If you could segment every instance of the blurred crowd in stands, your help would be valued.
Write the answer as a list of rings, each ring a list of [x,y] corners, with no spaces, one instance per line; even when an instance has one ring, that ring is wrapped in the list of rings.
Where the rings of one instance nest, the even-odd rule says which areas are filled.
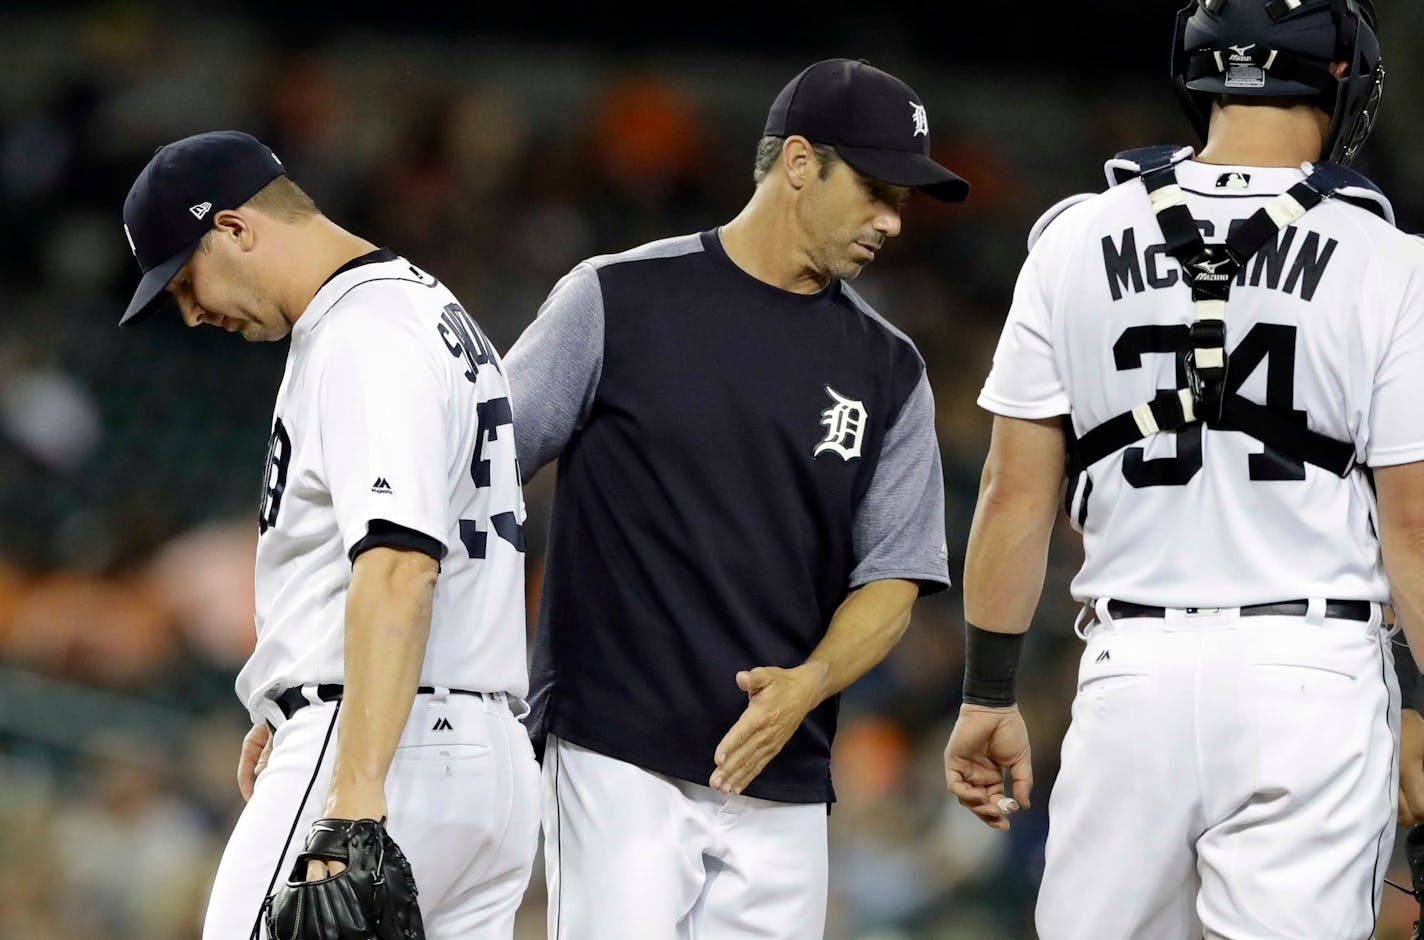
[[[115,325],[137,275],[119,223],[123,194],[156,146],[190,133],[230,126],[256,133],[337,222],[401,253],[448,282],[502,351],[513,342],[557,279],[582,258],[716,225],[734,215],[750,191],[753,150],[770,97],[807,61],[747,53],[611,60],[576,48],[349,30],[297,49],[272,40],[273,26],[242,19],[194,20],[178,29],[144,6],[117,4],[79,12],[0,17],[6,35],[0,91],[0,853],[0,939],[171,940],[195,937],[212,872],[240,803],[233,771],[246,719],[231,684],[252,643],[252,561],[259,476],[285,344],[249,347],[217,331],[186,331],[174,320],[120,333]],[[831,816],[831,938],[1028,938],[1059,741],[1068,722],[1078,651],[1068,584],[1081,548],[1062,524],[1039,617],[1029,641],[1020,685],[1037,758],[1035,802],[1004,836],[988,831],[944,792],[941,754],[958,701],[962,630],[957,590],[921,602],[904,643],[844,697],[834,770],[840,799]],[[1031,72],[1013,83],[935,62],[882,60],[926,100],[937,157],[973,182],[972,200],[958,207],[911,199],[902,235],[856,286],[920,346],[934,385],[948,492],[951,570],[958,578],[990,422],[975,404],[1034,218],[1063,195],[1101,188],[1101,161],[1126,146],[1189,139],[1164,79],[1090,82]],[[1393,194],[1403,223],[1418,231],[1424,204],[1405,100],[1383,120],[1367,169]],[[546,472],[528,488],[532,611],[554,474]],[[542,868],[537,866],[519,935],[543,937]],[[1388,897],[1380,937],[1407,936],[1406,899]]]

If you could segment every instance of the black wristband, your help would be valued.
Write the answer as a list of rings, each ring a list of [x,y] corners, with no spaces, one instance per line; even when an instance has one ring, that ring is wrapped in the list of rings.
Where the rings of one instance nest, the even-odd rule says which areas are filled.
[[[1014,685],[1024,638],[1024,633],[1010,634],[987,631],[966,622],[965,668],[962,697],[964,703],[993,707],[1007,707],[1015,704]]]

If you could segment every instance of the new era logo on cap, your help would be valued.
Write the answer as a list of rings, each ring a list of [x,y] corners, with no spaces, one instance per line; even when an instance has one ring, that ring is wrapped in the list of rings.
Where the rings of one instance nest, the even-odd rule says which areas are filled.
[[[189,208],[189,211],[197,218],[201,220],[212,208],[212,202],[202,202]]]

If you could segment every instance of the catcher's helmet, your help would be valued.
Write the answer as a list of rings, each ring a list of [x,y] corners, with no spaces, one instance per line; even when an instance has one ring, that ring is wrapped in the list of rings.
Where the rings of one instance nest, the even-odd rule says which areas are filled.
[[[1312,97],[1332,118],[1323,149],[1325,158],[1348,164],[1360,150],[1376,119],[1384,80],[1377,30],[1378,22],[1373,0],[1193,0],[1178,14],[1172,61],[1173,80],[1182,103],[1200,138],[1206,139],[1213,98],[1220,95],[1239,96]],[[1350,68],[1338,81],[1330,72],[1331,62],[1344,61]]]

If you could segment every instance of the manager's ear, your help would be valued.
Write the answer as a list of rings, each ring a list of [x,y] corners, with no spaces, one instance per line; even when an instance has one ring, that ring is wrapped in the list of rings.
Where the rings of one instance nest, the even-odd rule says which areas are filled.
[[[800,190],[808,183],[811,177],[819,172],[819,162],[810,141],[799,135],[790,135],[783,143],[780,162],[789,184],[793,189]]]

